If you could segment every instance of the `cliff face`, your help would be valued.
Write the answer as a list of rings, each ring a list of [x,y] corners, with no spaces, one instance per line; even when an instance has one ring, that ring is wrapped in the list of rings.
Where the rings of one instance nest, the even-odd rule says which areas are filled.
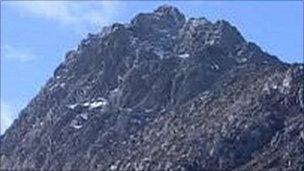
[[[128,24],[115,24],[104,28],[100,34],[89,34],[87,39],[83,40],[76,50],[68,51],[64,62],[55,70],[54,75],[21,113],[19,117],[1,138],[1,169],[82,170],[157,170],[180,169],[191,170],[214,169],[258,170],[265,169],[282,169],[299,170],[304,169],[304,138],[303,65],[292,65],[281,62],[275,57],[264,52],[254,43],[246,42],[237,29],[225,21],[211,22],[204,18],[187,18],[175,8],[170,6],[162,6],[150,13],[139,14]]]

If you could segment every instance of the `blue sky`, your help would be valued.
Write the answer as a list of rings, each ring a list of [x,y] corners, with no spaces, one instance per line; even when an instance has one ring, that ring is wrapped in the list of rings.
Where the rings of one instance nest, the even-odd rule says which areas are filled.
[[[97,2],[89,1],[85,2],[65,1],[46,1],[42,2],[36,1],[1,1],[1,134],[8,127],[17,116],[19,112],[38,92],[52,74],[54,70],[64,58],[64,54],[69,50],[75,48],[78,44],[89,32],[96,33],[100,31],[102,26],[117,22],[125,23],[130,21],[138,12],[148,12],[165,3],[173,5],[177,7],[188,17],[196,17],[203,16],[212,21],[220,19],[224,19],[235,25],[247,40],[257,43],[264,50],[271,54],[276,55],[282,60],[286,62],[303,62],[303,2],[297,1],[290,2],[286,1],[252,1],[248,2],[196,1],[187,2],[179,1],[171,1],[167,2],[155,1],[148,1],[142,2],[134,1],[101,1]]]

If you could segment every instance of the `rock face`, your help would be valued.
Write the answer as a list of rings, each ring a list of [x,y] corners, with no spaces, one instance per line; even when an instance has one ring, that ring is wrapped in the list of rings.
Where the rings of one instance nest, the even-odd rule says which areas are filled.
[[[226,170],[260,170],[271,169],[304,170],[304,139],[303,64],[287,64],[264,52],[254,43],[246,42],[236,28],[225,21],[211,22],[204,18],[187,18],[174,7],[164,5],[150,13],[139,14],[128,24],[117,23],[103,29],[101,33],[88,35],[88,38],[82,41],[77,49],[67,53],[65,60],[55,71],[54,75],[21,113],[19,117],[1,138],[1,169],[70,170]]]

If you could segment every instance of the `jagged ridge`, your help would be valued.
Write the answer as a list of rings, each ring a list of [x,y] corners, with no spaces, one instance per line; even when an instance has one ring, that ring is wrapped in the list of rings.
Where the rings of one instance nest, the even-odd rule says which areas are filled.
[[[238,170],[259,169],[286,169],[299,170],[303,169],[303,144],[304,140],[303,123],[303,79],[303,65],[292,65],[283,63],[276,58],[264,52],[254,43],[246,42],[236,28],[225,21],[211,22],[204,18],[192,18],[188,19],[174,7],[165,5],[160,7],[151,13],[138,14],[129,24],[116,23],[103,29],[101,33],[88,35],[88,38],[82,41],[78,48],[67,53],[65,60],[56,70],[53,76],[37,95],[21,113],[19,117],[1,138],[1,169],[84,170],[156,170],[179,169],[193,170],[212,169],[234,169]]]

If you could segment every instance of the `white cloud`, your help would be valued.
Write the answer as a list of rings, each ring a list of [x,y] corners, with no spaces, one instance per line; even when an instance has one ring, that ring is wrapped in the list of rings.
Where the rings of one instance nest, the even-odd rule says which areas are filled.
[[[0,119],[1,119],[0,125],[1,129],[0,130],[0,134],[3,134],[7,128],[11,125],[15,118],[11,106],[7,105],[1,98],[1,115]]]
[[[21,62],[25,62],[32,61],[35,59],[36,59],[36,55],[35,55],[28,49],[19,49],[15,47],[9,45],[5,45],[4,44],[3,49],[1,56],[4,58],[12,60],[16,60]]]
[[[28,14],[45,19],[54,21],[59,23],[65,26],[69,26],[75,28],[76,31],[84,31],[89,27],[101,27],[102,25],[109,24],[117,14],[118,8],[120,4],[118,2],[110,1],[87,2],[83,1],[74,2],[72,1],[16,1],[14,2],[5,2],[9,5],[13,7],[18,8],[18,11],[22,14]]]
[[[44,1],[46,2],[40,1],[23,1],[19,2],[12,2],[9,4],[19,8],[20,9],[33,14],[34,15],[41,16],[46,18],[58,20],[61,22],[72,22],[73,18],[69,12],[67,8],[67,2],[63,1],[53,1],[55,2],[49,1]]]

